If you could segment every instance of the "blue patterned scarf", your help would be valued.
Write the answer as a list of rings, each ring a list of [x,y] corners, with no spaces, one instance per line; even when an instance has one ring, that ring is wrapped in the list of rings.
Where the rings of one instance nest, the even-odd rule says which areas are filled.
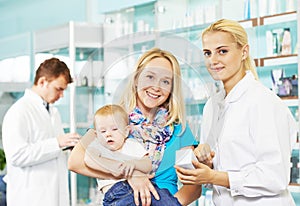
[[[174,128],[173,125],[169,125],[165,126],[167,121],[168,113],[167,109],[161,107],[157,112],[154,119],[152,123],[150,122],[148,118],[143,115],[140,109],[137,106],[129,115],[130,125],[131,127],[130,136],[133,137],[143,144],[145,148],[149,153],[149,156],[152,162],[152,172],[156,171],[163,157],[166,142],[169,141],[173,133]]]

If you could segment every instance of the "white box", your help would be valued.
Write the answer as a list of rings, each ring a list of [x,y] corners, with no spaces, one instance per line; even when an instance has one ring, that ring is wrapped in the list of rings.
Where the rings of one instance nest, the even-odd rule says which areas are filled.
[[[183,168],[188,169],[195,169],[195,168],[192,163],[192,159],[193,160],[197,161],[197,159],[195,155],[194,154],[192,149],[183,149],[181,150],[177,150],[176,153],[176,160],[175,164]]]

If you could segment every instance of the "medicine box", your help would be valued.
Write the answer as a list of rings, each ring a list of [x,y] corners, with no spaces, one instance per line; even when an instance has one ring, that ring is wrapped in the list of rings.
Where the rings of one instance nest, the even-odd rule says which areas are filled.
[[[177,150],[176,153],[176,160],[175,164],[183,168],[188,169],[195,169],[195,168],[192,163],[192,159],[193,160],[197,161],[197,159],[195,155],[194,154],[192,149],[183,149],[181,150]]]

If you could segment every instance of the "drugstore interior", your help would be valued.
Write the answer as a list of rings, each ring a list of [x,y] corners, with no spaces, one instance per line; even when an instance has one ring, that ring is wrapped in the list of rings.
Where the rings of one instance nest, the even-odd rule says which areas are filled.
[[[299,106],[298,75],[300,67],[299,47],[300,27],[300,0],[213,0],[209,1],[201,0],[180,0],[176,1],[168,0],[111,0],[107,2],[103,0],[67,0],[63,1],[55,0],[50,1],[26,0],[0,0],[0,73],[0,126],[2,125],[3,117],[8,108],[22,95],[25,89],[31,87],[35,69],[44,59],[54,56],[64,60],[71,70],[75,83],[70,85],[66,92],[65,97],[56,103],[62,115],[65,131],[76,131],[83,134],[92,123],[92,117],[95,110],[104,104],[112,102],[122,84],[123,80],[131,73],[131,69],[139,55],[146,50],[155,46],[171,51],[180,61],[184,80],[185,98],[189,124],[195,136],[199,136],[203,106],[211,91],[215,90],[218,84],[212,81],[204,66],[201,49],[201,40],[198,35],[210,23],[221,18],[227,18],[239,21],[246,28],[249,38],[251,53],[255,61],[260,80],[267,86],[279,95],[291,110],[296,120],[299,121]],[[96,184],[94,179],[70,173],[70,188],[72,197],[72,206],[79,205],[91,205],[97,200]],[[295,142],[291,162],[291,178],[290,189],[297,204],[300,205],[299,144]],[[192,205],[209,205],[210,191],[203,191],[203,197]],[[4,169],[1,174],[6,174]]]

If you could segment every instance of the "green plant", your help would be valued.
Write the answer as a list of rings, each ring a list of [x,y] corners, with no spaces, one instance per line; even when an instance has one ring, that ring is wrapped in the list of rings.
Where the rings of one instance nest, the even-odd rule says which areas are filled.
[[[6,159],[5,154],[3,149],[0,149],[0,171],[1,171],[5,168],[6,164]]]

